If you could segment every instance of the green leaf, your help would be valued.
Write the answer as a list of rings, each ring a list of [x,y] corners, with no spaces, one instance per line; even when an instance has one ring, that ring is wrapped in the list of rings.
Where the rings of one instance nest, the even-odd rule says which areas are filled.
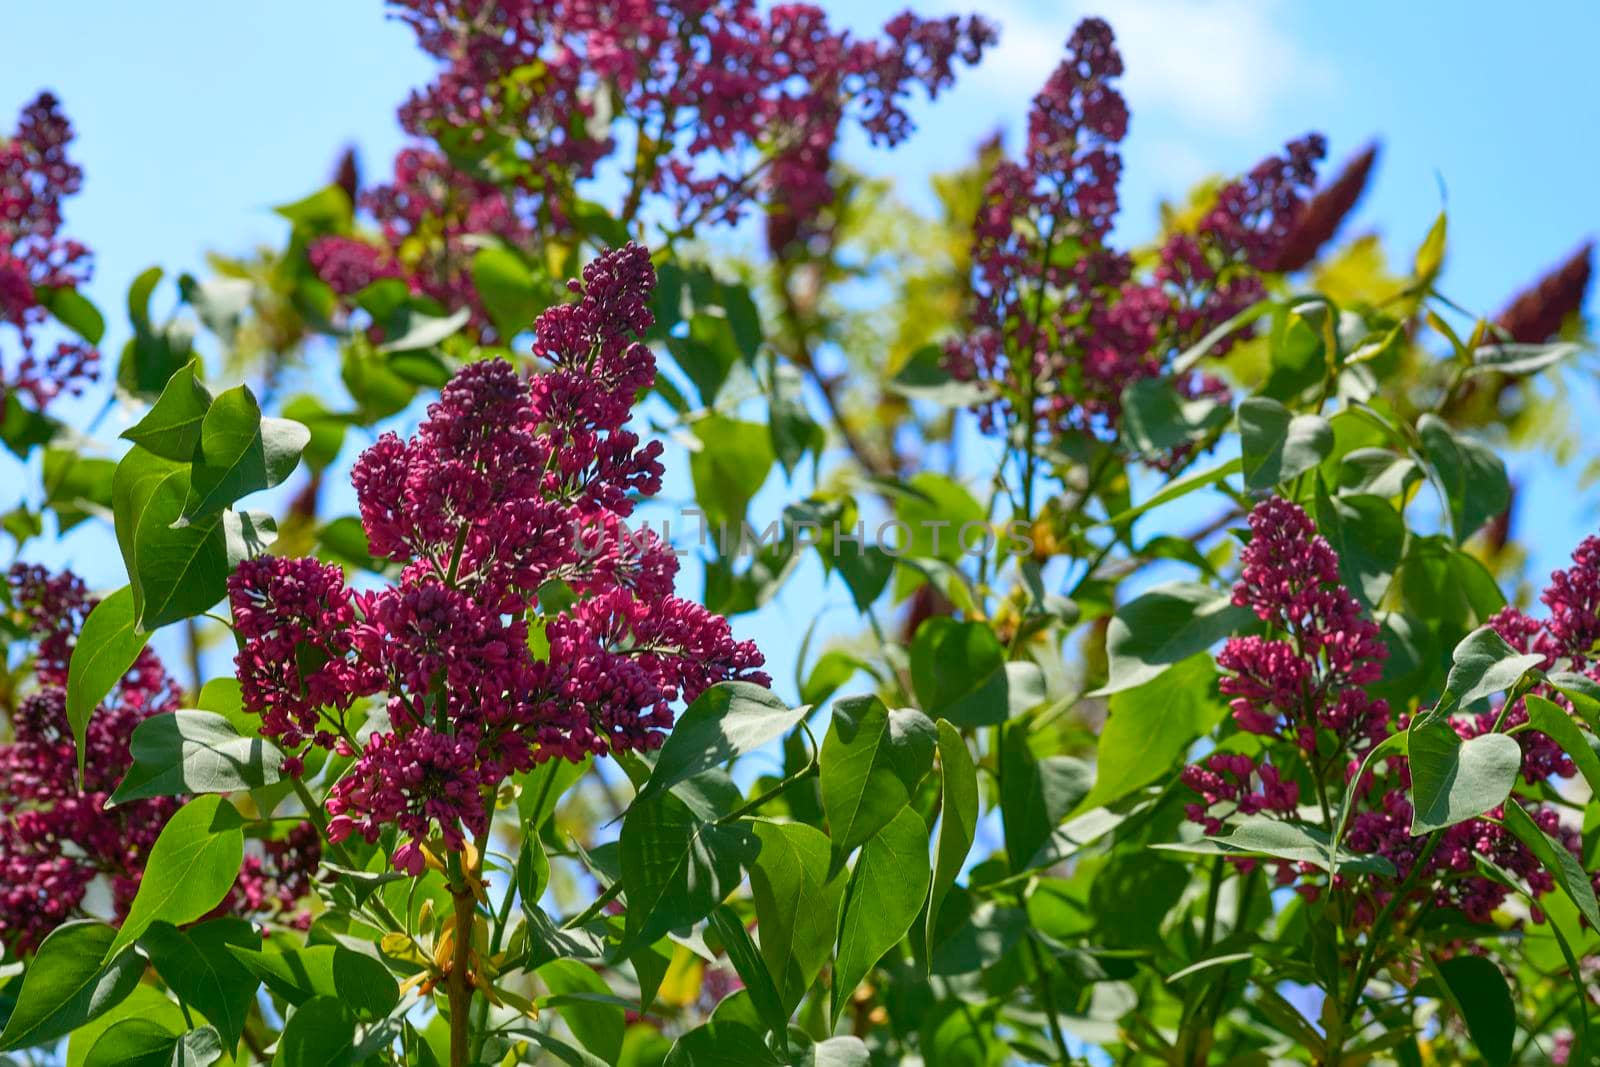
[[[1592,731],[1600,734],[1600,684],[1585,675],[1567,671],[1555,671],[1547,676],[1547,681],[1571,701],[1574,709],[1589,725]]]
[[[221,1061],[226,1054],[221,1036],[213,1027],[206,1026],[186,1032],[178,1041],[172,1051],[170,1067],[208,1067]]]
[[[1319,299],[1308,299],[1292,304],[1279,304],[1274,308],[1272,324],[1268,337],[1269,376],[1261,391],[1264,395],[1289,400],[1324,379],[1328,372],[1330,342],[1337,340],[1329,316],[1336,313],[1329,304]]]
[[[591,968],[576,960],[557,959],[546,963],[537,969],[537,974],[553,994],[568,997],[555,1010],[581,1044],[606,1063],[615,1063],[620,1056],[626,1024],[625,1010],[621,1005],[577,998],[583,994],[609,996],[610,989],[605,980]]]
[[[750,683],[734,681],[719,683],[704,691],[680,716],[660,750],[651,775],[632,803],[640,803],[699,773],[759,749],[792,729],[811,709],[807,706],[790,709],[767,688]]]
[[[243,820],[233,805],[217,795],[192,799],[173,815],[157,838],[148,855],[144,874],[120,931],[103,957],[108,960],[143,936],[152,923],[160,920],[179,926],[203,917],[221,902],[235,883],[243,856]]]
[[[1573,721],[1567,711],[1545,698],[1530,694],[1523,699],[1531,726],[1554,740],[1568,755],[1591,789],[1594,796],[1600,797],[1600,756],[1590,744],[1585,734]]]
[[[1496,963],[1487,957],[1464,954],[1439,962],[1437,970],[1459,1009],[1473,1043],[1490,1067],[1504,1067],[1511,1063],[1517,1023],[1515,1007],[1505,978]]]
[[[57,515],[59,532],[65,533],[87,519],[109,514],[112,508],[116,463],[108,459],[85,456],[65,448],[47,447],[44,452],[43,483],[46,489],[45,503]]]
[[[289,221],[298,229],[306,229],[318,234],[343,234],[349,231],[353,209],[349,196],[339,184],[330,184],[296,201],[273,207],[273,212]]]
[[[125,455],[117,467],[113,495],[116,534],[133,592],[135,624],[145,631],[204,612],[226,595],[226,579],[231,572],[226,535],[219,517],[214,515],[185,525],[178,525],[189,496],[189,465],[165,460],[136,446]]]
[[[761,849],[750,865],[750,885],[757,916],[761,950],[770,974],[777,979],[788,1011],[797,1005],[830,956],[846,884],[846,873],[841,869],[830,874],[830,844],[823,832],[799,823],[778,823],[760,820],[752,824]]]
[[[133,592],[129,587],[123,587],[99,602],[85,620],[69,661],[66,711],[77,751],[78,775],[83,775],[85,757],[84,740],[89,719],[102,700],[119,684],[147,644],[147,636],[135,627]]]
[[[804,380],[799,370],[788,363],[780,363],[773,370],[768,392],[769,425],[774,453],[787,474],[791,474],[808,449],[819,449],[824,441],[824,435],[807,411],[804,400]]]
[[[941,815],[926,915],[925,948],[930,959],[933,951],[934,933],[945,897],[954,884],[975,839],[979,815],[979,789],[976,769],[965,741],[958,730],[948,722],[942,720],[937,723],[939,764],[941,769]]]
[[[593,765],[593,756],[586,756],[583,761],[549,760],[519,778],[521,788],[518,800],[518,813],[526,827],[538,831],[553,814],[558,802],[566,792]]]
[[[913,352],[895,375],[886,385],[889,390],[912,400],[917,400],[947,408],[970,408],[982,403],[993,391],[986,383],[976,381],[960,381],[952,378],[945,368],[943,349],[937,345],[923,345]]]
[[[1197,583],[1173,582],[1153,589],[1118,607],[1108,627],[1106,641],[1110,681],[1096,695],[1106,695],[1146,684],[1174,665],[1210,647],[1225,638],[1254,624],[1255,616],[1247,609],[1233,605],[1228,594]]]
[[[75,288],[68,286],[42,288],[36,292],[40,301],[58,321],[91,345],[98,345],[104,337],[105,320],[98,308]]]
[[[1535,669],[1543,660],[1542,656],[1532,653],[1518,653],[1490,626],[1481,626],[1458,643],[1452,653],[1452,665],[1446,681],[1446,692],[1455,698],[1456,706],[1465,708],[1493,694],[1513,689],[1529,671]]]
[[[1483,814],[1505,802],[1522,767],[1522,754],[1516,740],[1503,734],[1485,734],[1463,742],[1449,724],[1437,719],[1414,721],[1408,732],[1408,751],[1412,781],[1413,815],[1411,833],[1417,835],[1446,827]]]
[[[929,887],[928,828],[921,815],[909,807],[902,807],[895,817],[866,842],[852,872],[839,922],[838,950],[832,985],[829,1020],[837,1020],[853,992],[886,953],[907,934],[924,904]]]
[[[64,431],[65,427],[54,419],[26,407],[21,402],[16,391],[10,390],[0,401],[0,439],[12,453],[25,461],[35,447],[48,444]]]
[[[744,985],[758,1016],[768,1032],[776,1036],[782,1048],[787,1052],[789,1012],[785,1008],[773,978],[744,925],[728,906],[722,905],[712,911],[709,924],[714,928],[727,956]]]
[[[1374,495],[1349,495],[1330,497],[1319,480],[1315,502],[1316,527],[1338,554],[1340,579],[1367,608],[1374,608],[1381,602],[1401,561],[1406,533],[1404,520],[1387,500]]]
[[[1330,870],[1330,838],[1321,828],[1261,816],[1247,818],[1235,825],[1229,835],[1207,837],[1195,842],[1166,843],[1151,846],[1161,850],[1202,855],[1264,856],[1300,863],[1310,863],[1324,870]],[[1356,854],[1340,849],[1336,865],[1341,871],[1394,877],[1394,868],[1387,858],[1377,854]]]
[[[860,1038],[852,1036],[840,1036],[818,1042],[803,1049],[794,1061],[794,1067],[870,1067],[871,1057],[868,1048]]]
[[[1333,432],[1326,419],[1318,415],[1294,415],[1282,404],[1267,397],[1253,396],[1240,403],[1238,419],[1246,488],[1257,490],[1269,489],[1316,467],[1331,454],[1334,443]]]
[[[1425,285],[1431,283],[1442,266],[1446,247],[1447,221],[1445,213],[1441,212],[1416,252],[1414,260],[1414,272],[1417,279]]]
[[[94,1020],[73,1030],[68,1039],[65,1060],[66,1067],[84,1067],[89,1052],[107,1030],[126,1019],[139,1018],[162,1025],[172,1034],[182,1033],[188,1024],[179,1005],[152,984],[145,983],[136,986],[130,994],[113,1008]]]
[[[284,417],[304,425],[310,433],[310,439],[301,457],[311,470],[323,470],[333,463],[341,450],[350,419],[348,415],[331,412],[315,397],[308,394],[300,394],[283,403],[282,412]]]
[[[1352,450],[1342,457],[1339,475],[1341,491],[1359,495],[1369,495],[1391,500],[1406,493],[1411,484],[1423,477],[1422,471],[1414,459],[1382,448],[1367,447]]]
[[[1004,728],[999,757],[1001,786],[1000,803],[1006,850],[1011,872],[1019,873],[1050,837],[1052,831],[1084,798],[1090,789],[1094,771],[1087,763],[1071,757],[1054,755],[1038,758],[1030,748],[1029,722],[1018,720],[1010,723]]]
[[[874,696],[843,699],[835,702],[832,721],[821,749],[820,796],[826,813],[837,866],[849,852],[881,830],[908,804],[913,792],[930,769],[937,742],[936,726],[922,713],[913,709],[889,710]]]
[[[928,714],[967,728],[1004,723],[1010,711],[1009,684],[1005,651],[989,625],[977,621],[964,622],[939,615],[924,621],[917,629],[911,648],[911,671],[913,686],[918,702]]]
[[[138,985],[145,963],[134,951],[112,952],[118,933],[107,924],[90,920],[76,920],[57,927],[44,940],[23,975],[22,985],[0,1037],[0,1052],[51,1043],[115,1007]]]
[[[1585,346],[1571,342],[1558,342],[1545,344],[1507,343],[1489,343],[1473,351],[1473,363],[1467,374],[1475,375],[1496,373],[1511,376],[1531,375],[1583,352]]]
[[[164,273],[158,267],[151,267],[135,278],[128,291],[127,306],[130,321],[134,328],[134,337],[124,346],[117,372],[117,383],[121,389],[138,397],[155,400],[170,378],[193,359],[193,327],[185,321],[175,319],[159,325],[150,317],[149,302]]]
[[[622,880],[627,889],[626,927],[631,945],[649,944],[673,930],[687,927],[707,917],[742,881],[741,863],[755,852],[755,838],[747,826],[736,824],[722,826],[701,821],[676,794],[666,793],[629,809],[620,834]]]
[[[490,246],[481,248],[475,253],[472,262],[473,281],[485,309],[493,322],[502,343],[509,343],[511,339],[530,328],[541,309],[540,288],[533,272],[520,256],[508,248]]]
[[[1436,476],[1449,504],[1455,543],[1462,543],[1490,519],[1506,510],[1510,502],[1509,480],[1503,461],[1487,446],[1458,434],[1443,420],[1431,414],[1425,414],[1418,420],[1417,428],[1425,457]]]
[[[374,571],[381,571],[384,565],[371,555],[370,546],[365,530],[360,520],[354,516],[347,515],[336,518],[316,530],[317,542],[324,559],[330,559],[358,569]]]
[[[255,396],[242,384],[217,396],[202,420],[198,455],[193,466],[190,496],[182,515],[189,519],[211,514],[254,492],[276,486],[293,473],[310,438],[310,429],[292,420],[263,417]]]
[[[991,900],[972,906],[967,899],[960,898],[963,910],[971,909],[963,921],[956,923],[947,922],[939,931],[938,947],[927,962],[930,974],[947,977],[990,970],[1000,964],[1028,932],[1029,919],[1021,907],[1005,907]]]
[[[387,340],[376,349],[380,353],[403,353],[423,351],[431,348],[458,332],[471,318],[470,308],[463,307],[446,317],[435,317],[412,311],[404,317],[403,327],[392,340]]]
[[[1600,929],[1600,908],[1588,875],[1579,861],[1566,847],[1546,834],[1514,798],[1504,806],[1504,826],[1523,842],[1547,870],[1589,923],[1591,929]]]
[[[84,1067],[169,1067],[181,1036],[156,1021],[135,1017],[117,1022],[105,1031],[94,1044],[84,1060]]]
[[[1227,709],[1216,694],[1216,672],[1208,655],[1195,654],[1165,673],[1137,687],[1113,693],[1097,746],[1095,782],[1079,807],[1080,811],[1112,804],[1144,786],[1168,776],[1195,738],[1210,731],[1223,717]]]
[[[278,534],[276,520],[266,513],[251,511],[244,512],[229,510],[221,513],[221,529],[229,570],[236,568],[241,562],[261,556],[276,542]]]
[[[399,998],[397,984],[383,963],[371,956],[339,944],[294,948],[255,950],[246,947],[228,946],[227,950],[242,966],[261,979],[271,991],[291,1004],[304,1005],[318,998],[336,999],[364,1018],[382,1018],[395,1008]]]
[[[181,930],[165,922],[153,923],[139,940],[163,980],[186,1003],[198,1009],[217,1028],[229,1048],[237,1047],[260,981],[230,953],[229,945],[259,951],[262,936],[245,920],[230,916],[213,919]]]
[[[1167,453],[1174,449],[1203,439],[1227,421],[1228,405],[1210,397],[1187,399],[1179,394],[1172,380],[1164,378],[1142,378],[1134,381],[1123,389],[1121,396],[1124,435],[1135,450],[1144,455]]]
[[[193,360],[168,380],[154,406],[140,421],[122,433],[121,437],[164,459],[185,463],[194,459],[200,444],[203,421],[213,402],[210,393],[199,380],[200,361]]]
[[[181,297],[194,309],[202,324],[226,346],[233,346],[241,321],[250,307],[256,285],[248,278],[214,277],[201,281],[188,274],[182,274],[178,279]]]
[[[700,312],[689,317],[687,336],[667,336],[666,344],[673,357],[696,387],[704,406],[712,405],[730,373],[743,356],[754,354],[741,351],[741,346],[730,321],[723,315]]]
[[[958,564],[966,554],[961,541],[963,529],[969,529],[969,539],[978,527],[988,527],[984,510],[965,485],[948,476],[930,471],[922,471],[911,477],[894,499],[895,518],[909,527],[910,536],[897,555],[920,559],[938,559]],[[878,535],[893,548],[892,539],[901,535],[884,530]]]
[[[701,447],[690,455],[690,469],[696,500],[704,514],[705,525],[714,532],[727,523],[728,533],[718,541],[727,553],[735,545],[750,502],[763,485],[773,465],[774,459],[769,430],[764,424],[738,421],[718,415],[711,415],[693,422],[691,429]]]
[[[740,1022],[712,1020],[685,1033],[675,1041],[661,1067],[783,1067],[783,1062],[767,1047],[759,1030]]]
[[[355,1016],[342,1000],[333,997],[319,996],[301,1003],[290,1016],[280,1037],[273,1063],[277,1067],[345,1067],[352,1062],[355,1045]]]
[[[242,737],[226,717],[205,711],[182,709],[146,718],[135,727],[130,743],[133,765],[106,805],[110,807],[142,798],[187,794],[226,793],[255,788],[279,782],[283,754],[270,742],[258,736]]]
[[[1169,483],[1143,502],[1119,513],[1099,525],[1115,527],[1122,527],[1148,511],[1198,490],[1222,481],[1242,470],[1242,459],[1234,459],[1184,476]]]

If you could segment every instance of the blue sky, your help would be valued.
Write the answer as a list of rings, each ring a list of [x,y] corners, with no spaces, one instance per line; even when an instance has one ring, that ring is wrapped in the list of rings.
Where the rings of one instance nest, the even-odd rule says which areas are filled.
[[[1443,286],[1460,303],[1486,312],[1600,229],[1594,177],[1600,166],[1600,100],[1585,74],[1600,36],[1600,8],[1575,2],[1544,4],[1536,21],[1484,2],[1432,4],[1123,0],[1088,7],[1027,0],[985,0],[984,11],[1002,25],[1001,47],[933,108],[916,107],[922,130],[895,155],[858,150],[852,158],[866,169],[899,174],[915,192],[925,175],[963,161],[980,138],[996,128],[1018,134],[1029,99],[1054,64],[1076,18],[1103,14],[1117,31],[1128,69],[1124,84],[1134,117],[1127,145],[1121,228],[1130,239],[1150,234],[1158,204],[1208,173],[1239,170],[1308,128],[1326,132],[1336,162],[1376,135],[1386,142],[1379,173],[1351,228],[1380,230],[1400,257],[1408,256],[1443,204],[1451,212],[1451,250]],[[393,108],[431,69],[404,26],[385,17],[378,0],[289,0],[253,5],[174,0],[142,5],[80,3],[13,5],[5,16],[12,45],[0,70],[0,114],[6,121],[40,87],[57,91],[76,125],[86,190],[69,205],[69,231],[91,242],[99,258],[92,294],[111,319],[110,351],[123,340],[122,295],[131,276],[154,262],[173,272],[202,268],[206,249],[239,251],[281,238],[282,227],[269,208],[321,185],[343,144],[358,144],[369,176],[380,174],[400,141]],[[1574,504],[1572,479],[1552,476],[1542,464],[1512,461],[1527,488],[1521,528],[1539,530],[1538,570],[1548,571],[1595,522],[1594,504]],[[781,678],[790,675],[796,618],[807,620],[819,610],[815,594],[804,592],[738,625],[773,650]],[[121,583],[120,563],[106,541],[84,535],[66,546],[73,563],[100,585]],[[849,25],[866,33],[906,3],[824,3]],[[1568,377],[1578,406],[1600,402],[1594,378]],[[978,6],[929,0],[917,10],[938,14]]]

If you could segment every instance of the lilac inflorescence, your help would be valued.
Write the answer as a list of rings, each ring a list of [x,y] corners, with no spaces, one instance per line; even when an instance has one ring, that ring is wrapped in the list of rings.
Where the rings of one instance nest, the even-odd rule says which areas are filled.
[[[65,710],[69,662],[81,626],[95,603],[82,582],[69,572],[53,576],[39,567],[17,564],[8,573],[10,600],[27,632],[35,688],[22,697],[11,714],[11,739],[0,748],[0,942],[13,954],[28,955],[58,924],[83,914],[85,898],[96,881],[106,884],[116,917],[125,916],[140,883],[149,850],[182,799],[171,797],[140,799],[105,808],[130,762],[130,740],[136,727],[151,716],[171,712],[180,705],[180,692],[154,652],[146,648],[85,723],[83,780],[78,776],[78,753]],[[321,854],[314,830],[307,826],[249,856],[220,912],[266,917],[286,911],[307,894]]]
[[[1110,435],[1120,423],[1122,391],[1129,383],[1163,374],[1175,356],[1263,296],[1262,273],[1269,269],[1309,189],[1325,145],[1319,136],[1304,137],[1219,190],[1212,205],[1192,228],[1172,233],[1156,251],[1152,268],[1144,269],[1110,243],[1121,171],[1120,143],[1128,130],[1128,109],[1115,84],[1124,67],[1108,24],[1093,18],[1081,22],[1067,43],[1067,55],[1033,102],[1024,156],[996,167],[975,221],[972,247],[974,295],[970,330],[946,346],[946,366],[957,379],[992,383],[996,396],[977,410],[986,431],[1012,427],[1048,437],[1069,434]],[[1179,376],[1175,385],[1185,397],[1224,396],[1227,389],[1215,378],[1190,373]]]
[[[1227,673],[1220,682],[1238,729],[1289,746],[1259,757],[1220,751],[1185,769],[1180,780],[1200,798],[1186,807],[1186,816],[1210,834],[1222,833],[1227,819],[1240,815],[1297,819],[1304,785],[1283,767],[1319,768],[1341,792],[1358,771],[1366,752],[1408,723],[1365,690],[1379,679],[1387,653],[1378,628],[1339,580],[1338,557],[1298,505],[1273,497],[1254,507],[1233,600],[1267,625],[1267,634],[1229,638],[1217,659]],[[1459,910],[1472,922],[1487,923],[1509,894],[1507,886],[1478,872],[1478,856],[1519,877],[1536,897],[1554,888],[1553,878],[1526,846],[1502,826],[1501,808],[1445,828],[1407,906],[1426,902]],[[1398,756],[1382,760],[1353,793],[1360,807],[1350,816],[1342,845],[1353,853],[1381,855],[1396,869],[1393,879],[1370,877],[1360,885],[1350,922],[1368,927],[1421,860],[1426,838],[1412,835],[1409,762]],[[1573,568],[1555,574],[1544,598],[1552,617],[1543,623],[1507,607],[1490,624],[1515,648],[1543,653],[1545,670],[1561,664],[1596,672],[1591,659],[1600,610],[1600,539],[1590,538],[1575,552]],[[1514,735],[1524,750],[1524,776],[1529,783],[1576,773],[1570,759],[1552,740],[1537,731],[1523,730]],[[1511,709],[1451,716],[1450,723],[1463,738],[1524,724],[1528,717],[1520,699]],[[1324,890],[1318,869],[1306,863],[1279,863],[1276,881],[1314,899]],[[1581,855],[1581,838],[1551,808],[1529,805],[1529,814],[1545,832],[1575,855]],[[1353,876],[1341,871],[1333,884],[1349,888]]]
[[[63,201],[80,190],[83,171],[66,155],[73,131],[53,94],[42,93],[22,110],[15,133],[0,139],[0,322],[16,329],[21,354],[11,369],[0,368],[0,403],[11,393],[26,396],[40,410],[61,394],[77,395],[98,371],[99,353],[93,346],[78,340],[61,341],[51,346],[43,345],[35,334],[49,315],[42,293],[54,289],[74,289],[88,281],[93,260],[89,249],[80,242],[61,235]]]
[[[304,559],[261,558],[243,564],[230,581],[230,597],[242,646],[236,661],[247,708],[262,716],[262,731],[289,750],[294,773],[307,743],[355,754],[357,762],[329,795],[330,833],[376,840],[385,826],[395,826],[408,838],[392,858],[401,869],[419,871],[434,831],[450,849],[485,830],[493,792],[505,778],[547,760],[657,748],[674,719],[671,707],[726,679],[767,683],[755,645],[733,639],[726,619],[671,594],[678,561],[669,546],[648,535],[627,535],[620,525],[636,502],[661,488],[661,448],[624,429],[636,397],[654,381],[654,354],[636,338],[649,327],[654,274],[645,248],[629,245],[598,258],[571,287],[575,298],[538,318],[534,352],[550,369],[525,378],[500,359],[470,364],[455,375],[410,440],[386,434],[358,458],[351,476],[372,553],[401,565],[398,582],[378,590],[352,591],[339,568]],[[348,727],[345,712],[364,697],[381,700],[388,724],[362,739]],[[542,607],[540,591],[562,589],[561,611]]]

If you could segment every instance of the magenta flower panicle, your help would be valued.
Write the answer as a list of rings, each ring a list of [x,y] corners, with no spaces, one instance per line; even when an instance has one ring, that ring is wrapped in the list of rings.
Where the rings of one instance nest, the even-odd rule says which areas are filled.
[[[93,346],[78,340],[61,341],[45,351],[35,335],[49,314],[38,293],[42,289],[79,287],[89,280],[93,256],[84,243],[62,236],[63,201],[81,189],[82,170],[66,153],[74,133],[56,98],[46,91],[22,110],[14,134],[0,137],[0,324],[15,328],[21,352],[11,369],[0,366],[0,403],[12,392],[28,397],[35,408],[41,410],[60,394],[77,395],[97,375],[100,355]]]
[[[1118,208],[1119,146],[1128,129],[1129,113],[1116,83],[1124,67],[1107,23],[1093,17],[1080,23],[1067,43],[1065,58],[1033,101],[1023,157],[996,167],[975,220],[972,246],[974,294],[970,330],[946,344],[946,366],[957,379],[993,383],[996,396],[977,410],[986,432],[1015,427],[1047,438],[1078,433],[1111,439],[1120,423],[1122,392],[1128,383],[1165,374],[1175,356],[1264,295],[1263,280],[1310,190],[1325,145],[1318,135],[1301,138],[1220,189],[1212,206],[1192,229],[1171,234],[1157,250],[1152,268],[1137,271],[1132,257],[1111,245],[1110,232]],[[1188,398],[1227,396],[1221,380],[1191,373],[1179,377],[1175,386]],[[1153,459],[1167,467],[1188,453]]]
[[[58,924],[83,915],[85,899],[96,882],[106,886],[116,918],[124,917],[136,893],[149,851],[183,798],[157,797],[105,807],[130,762],[130,740],[136,727],[147,718],[176,710],[182,696],[153,650],[145,650],[88,719],[85,729],[83,780],[77,776],[77,750],[66,714],[67,667],[82,624],[95,603],[82,582],[69,572],[51,576],[41,568],[17,564],[7,574],[12,598],[26,632],[34,688],[20,699],[11,717],[9,741],[0,745],[0,941],[11,954],[28,955]],[[308,893],[321,853],[314,831],[308,826],[249,855],[235,885],[217,911],[265,918],[285,913]]]
[[[647,250],[632,244],[599,257],[572,286],[574,299],[539,316],[533,352],[548,368],[525,379],[503,360],[472,363],[455,374],[410,440],[387,433],[358,458],[351,476],[372,552],[402,564],[397,583],[367,592],[350,591],[339,569],[310,560],[262,558],[241,566],[229,583],[241,647],[236,660],[246,706],[297,760],[307,743],[348,752],[356,762],[329,794],[330,834],[376,840],[386,826],[397,827],[406,840],[392,858],[400,869],[419,871],[434,838],[451,850],[484,831],[499,783],[543,760],[658,748],[673,720],[672,706],[725,679],[767,680],[755,645],[733,639],[726,620],[671,594],[678,561],[669,547],[651,537],[622,537],[621,519],[661,485],[660,443],[643,444],[625,426],[636,398],[654,382],[654,355],[637,339],[652,324],[648,305],[655,281]],[[360,741],[343,714],[369,696],[382,699],[388,724]],[[566,584],[576,599],[569,611],[546,616],[538,592],[552,581]],[[532,653],[529,627],[540,627],[549,652]]]

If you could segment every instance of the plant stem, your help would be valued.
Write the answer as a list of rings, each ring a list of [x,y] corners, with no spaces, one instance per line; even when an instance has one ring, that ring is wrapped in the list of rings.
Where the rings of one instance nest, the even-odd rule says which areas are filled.
[[[476,898],[464,876],[451,886],[454,909],[454,950],[447,983],[450,1011],[451,1067],[466,1067],[470,1062],[470,1042],[472,987],[467,978]],[[458,858],[452,853],[451,865],[458,874],[463,870]]]
[[[328,824],[324,812],[302,780],[295,776],[290,776],[291,786],[328,849],[342,866],[353,868],[357,866],[341,843],[332,841],[328,833]],[[405,928],[380,897],[375,893],[369,901],[375,915],[393,931],[406,932]]]
[[[562,928],[567,929],[579,927],[595,918],[613,900],[620,895],[622,888],[621,882],[617,881],[606,887],[584,911],[563,923]]]
[[[1370,932],[1355,974],[1348,1003],[1343,1018],[1347,1024],[1353,1019],[1360,1005],[1361,994],[1372,970],[1376,949],[1400,904],[1414,887],[1442,839],[1442,831],[1435,830],[1430,835],[1407,877],[1379,915]]]
[[[1025,935],[1031,958],[1038,975],[1037,982],[1038,991],[1047,1015],[1050,1032],[1062,1064],[1067,1064],[1071,1059],[1071,1054],[1060,1026],[1052,982],[1042,954],[1033,936]],[[1020,891],[1017,895],[1019,905],[1025,908],[1025,898]]]
[[[725,825],[757,810],[769,801],[785,791],[793,785],[819,773],[819,766],[814,756],[807,766],[751,800],[716,820],[716,825]]]

